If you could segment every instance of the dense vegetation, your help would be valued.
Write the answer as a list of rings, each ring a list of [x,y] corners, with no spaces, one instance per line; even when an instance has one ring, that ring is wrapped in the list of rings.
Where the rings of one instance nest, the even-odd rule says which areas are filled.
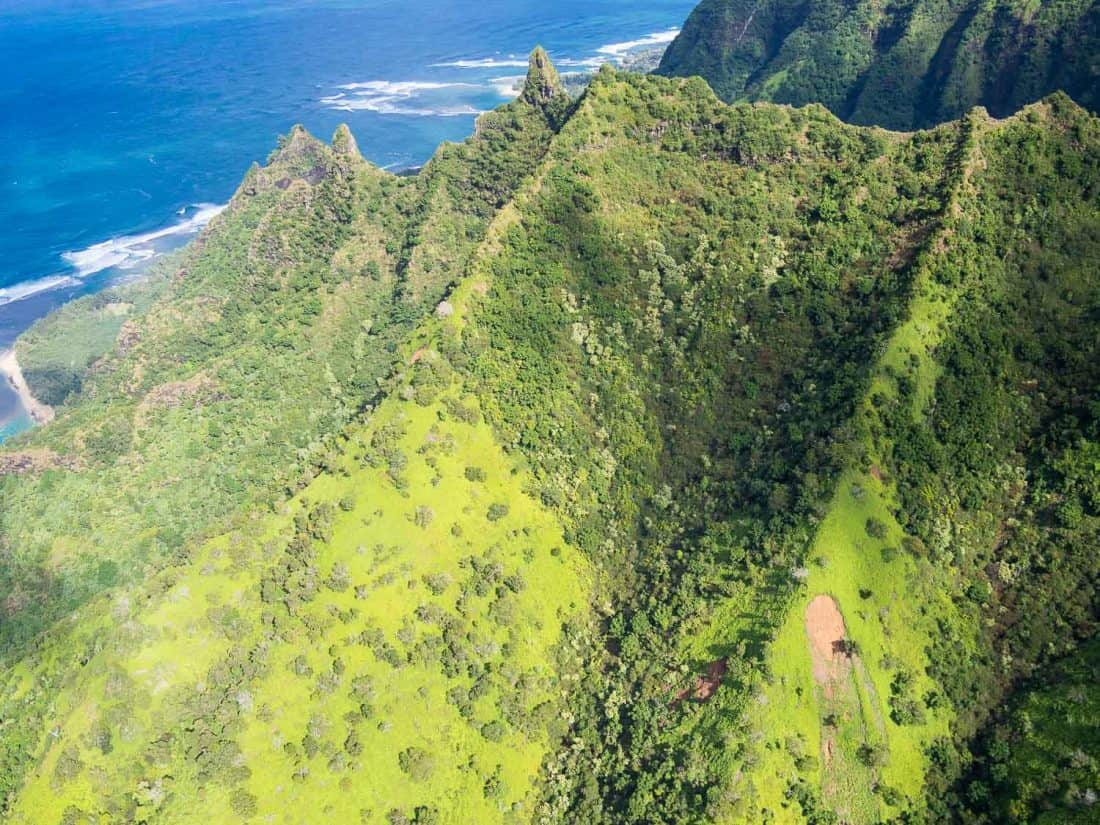
[[[536,51],[520,100],[482,118],[471,141],[443,148],[420,175],[398,179],[363,163],[345,129],[326,147],[296,129],[264,167],[251,170],[229,210],[117,321],[118,294],[72,307],[19,344],[40,388],[65,387],[58,420],[0,451],[29,458],[0,480],[0,583],[3,599],[0,759],[2,815],[14,822],[358,821],[384,823],[942,822],[1089,816],[1099,749],[1093,715],[1100,534],[1100,280],[1100,122],[1060,95],[1000,122],[979,114],[908,136],[842,124],[822,106],[724,105],[703,82],[600,71],[578,102],[564,95],[544,53]],[[844,615],[838,679],[822,680],[807,645],[807,605],[825,595]],[[114,346],[76,345],[79,329],[118,329]],[[52,385],[47,366],[68,365]]]
[[[667,51],[658,70],[665,75],[704,77],[725,100],[767,100],[795,105],[822,103],[845,121],[897,129],[922,128],[959,117],[979,104],[1000,118],[1059,89],[1093,111],[1100,109],[1100,5],[1090,0],[1054,0],[1047,2],[952,0],[893,0],[889,2],[806,2],[802,0],[702,0]]]

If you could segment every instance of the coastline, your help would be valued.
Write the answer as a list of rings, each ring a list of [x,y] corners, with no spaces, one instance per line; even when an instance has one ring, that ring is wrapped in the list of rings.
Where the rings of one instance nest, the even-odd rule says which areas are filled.
[[[17,359],[14,349],[0,351],[0,375],[4,376],[18,397],[22,405],[36,425],[47,423],[54,418],[55,412],[53,408],[35,398],[26,382]]]

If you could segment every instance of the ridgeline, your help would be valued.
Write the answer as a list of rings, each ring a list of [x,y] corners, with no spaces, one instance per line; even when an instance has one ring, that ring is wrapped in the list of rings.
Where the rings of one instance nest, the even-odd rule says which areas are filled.
[[[57,405],[57,419],[0,449],[0,816],[11,823],[151,822],[594,823],[1026,821],[1052,808],[1084,818],[1097,777],[1095,725],[1054,712],[1090,674],[1072,659],[1096,630],[1100,535],[1100,339],[1100,121],[1059,93],[1000,121],[979,110],[930,130],[904,134],[844,124],[821,105],[724,104],[704,82],[600,70],[579,100],[566,96],[544,51],[536,50],[519,99],[481,117],[470,140],[442,147],[418,175],[397,177],[364,162],[346,128],[328,146],[296,127],[196,242],[147,281],[71,305],[21,339],[18,351],[33,390]],[[1083,758],[1061,771],[1063,723]]]

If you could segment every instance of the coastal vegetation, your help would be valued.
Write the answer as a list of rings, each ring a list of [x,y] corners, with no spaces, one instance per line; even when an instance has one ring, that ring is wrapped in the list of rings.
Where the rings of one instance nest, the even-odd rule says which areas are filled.
[[[346,128],[325,145],[296,127],[194,245],[144,284],[78,303],[39,325],[17,347],[33,389],[59,406],[56,421],[3,445],[0,486],[0,817],[13,823],[329,821],[379,823],[1027,822],[1089,821],[1099,753],[1094,710],[1100,533],[1100,279],[1100,121],[1060,93],[998,121],[981,109],[927,131],[899,133],[845,124],[822,105],[726,104],[702,80],[643,76],[602,68],[577,100],[567,95],[545,53],[536,49],[519,99],[481,118],[468,142],[443,146],[419,175],[395,177],[364,162]]]

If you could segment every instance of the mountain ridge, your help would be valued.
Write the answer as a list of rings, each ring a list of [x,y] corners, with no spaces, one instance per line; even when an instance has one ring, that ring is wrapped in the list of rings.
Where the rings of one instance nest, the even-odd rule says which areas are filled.
[[[796,105],[820,102],[848,122],[905,130],[922,128],[963,116],[971,107],[982,105],[1001,118],[1059,89],[1067,92],[1084,107],[1096,112],[1099,107],[1100,68],[1095,63],[1100,26],[1100,8],[1094,3],[1058,2],[1031,5],[1005,1],[992,4],[911,0],[882,4],[864,2],[848,5],[819,2],[749,2],[745,0],[705,0],[697,6],[663,57],[657,73],[668,75],[702,75],[725,100],[765,100]]]
[[[272,361],[345,319],[356,360],[375,352],[366,381],[341,379],[347,368],[283,366],[266,373],[297,394],[321,379],[365,414],[313,425],[324,447],[295,451],[304,473],[259,508],[239,504],[228,532],[214,519],[150,576],[117,577],[27,641],[8,638],[1,702],[5,815],[30,823],[41,810],[75,824],[91,817],[242,820],[298,812],[377,822],[487,821],[696,822],[940,816],[969,803],[953,797],[970,741],[1011,685],[1094,630],[1096,509],[1081,468],[1100,433],[1082,394],[1097,382],[1087,323],[1099,302],[1094,275],[1100,126],[1062,94],[999,122],[980,114],[915,135],[846,126],[820,106],[723,105],[703,83],[601,72],[576,104],[559,97],[536,51],[533,94],[481,120],[472,142],[444,148],[421,175],[401,181],[353,161],[354,177],[296,129],[270,172],[253,170],[241,211],[258,198],[272,201],[241,238],[233,211],[216,221],[147,317],[175,317],[171,355],[160,362],[143,321],[118,337],[142,396],[130,416],[196,415],[206,437],[287,402],[279,395],[228,409],[233,383],[215,369],[218,338],[194,316],[238,283],[271,295],[260,307],[295,319],[248,357]],[[803,635],[802,603],[824,591],[836,598],[864,675],[851,685],[866,711],[825,724]],[[140,439],[89,441],[73,423],[108,387],[107,369],[76,395],[57,423],[10,445],[65,444],[67,455],[87,454],[94,483],[158,462],[178,471],[175,457],[146,453]],[[25,508],[0,518],[0,546],[48,552],[42,574],[57,577],[68,543],[48,510],[32,533],[18,517],[79,471],[2,478],[0,493]],[[228,241],[258,262],[305,261],[227,278]],[[37,609],[5,580],[6,618]],[[336,221],[342,239],[319,235],[326,265],[313,270],[315,236]],[[228,328],[252,336],[264,326],[244,312]],[[375,285],[378,305],[335,304]],[[710,695],[684,702],[700,678],[715,679]],[[1044,617],[1030,630],[1016,613]],[[27,551],[23,570],[43,564]]]

